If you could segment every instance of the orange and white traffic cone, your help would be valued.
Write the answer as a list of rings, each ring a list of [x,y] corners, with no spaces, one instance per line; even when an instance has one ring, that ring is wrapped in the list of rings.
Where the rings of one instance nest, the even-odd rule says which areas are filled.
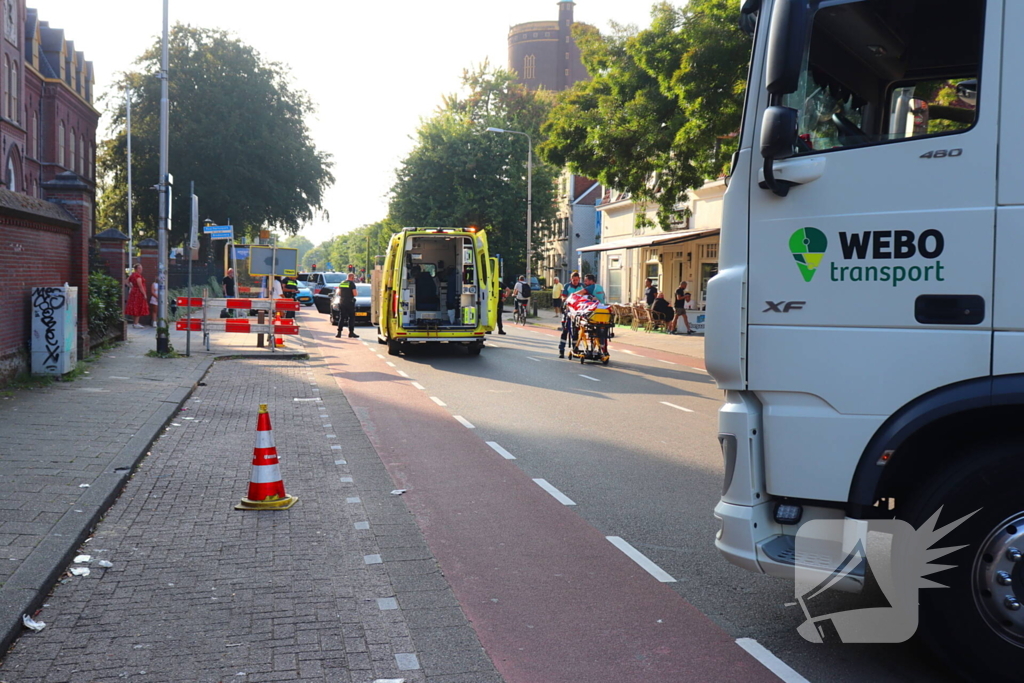
[[[285,345],[283,335],[275,331],[274,337],[275,339],[275,347],[284,347]],[[283,324],[283,320],[281,318],[281,313],[277,312],[273,321],[273,324],[275,327]]]
[[[234,508],[240,510],[267,510],[288,509],[296,503],[299,498],[286,494],[284,484],[281,476],[278,458],[268,411],[266,404],[260,404],[257,426],[257,432],[248,495]]]

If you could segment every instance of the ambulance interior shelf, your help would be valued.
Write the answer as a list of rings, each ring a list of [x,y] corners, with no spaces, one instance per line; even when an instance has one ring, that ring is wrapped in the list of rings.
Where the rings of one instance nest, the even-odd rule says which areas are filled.
[[[476,325],[477,275],[472,238],[436,235],[426,235],[409,240],[405,257],[405,268],[401,285],[403,294],[399,303],[403,310],[404,325],[414,327],[464,327]],[[451,267],[458,274],[456,287],[460,290],[449,300],[450,274]],[[448,309],[449,301],[454,305],[454,309]]]

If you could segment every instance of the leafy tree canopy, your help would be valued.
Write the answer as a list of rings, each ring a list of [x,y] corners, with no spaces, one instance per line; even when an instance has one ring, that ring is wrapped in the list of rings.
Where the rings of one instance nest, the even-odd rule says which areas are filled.
[[[392,235],[402,227],[389,218],[375,223],[357,228],[321,244],[309,251],[302,261],[307,267],[316,262],[319,271],[326,271],[329,262],[335,271],[344,271],[350,263],[354,265],[357,272],[364,268],[372,271],[374,264],[383,262],[377,256],[384,255]]]
[[[630,193],[635,201],[656,203],[660,225],[667,229],[690,190],[725,171],[731,149],[730,141],[739,127],[750,39],[738,29],[735,0],[691,0],[684,10],[663,2],[652,7],[652,26],[642,31],[617,25],[612,35],[602,36],[593,28],[578,24],[574,30],[584,63],[593,78],[562,93],[542,130],[547,138],[538,151],[547,162],[599,180],[607,186]]]
[[[194,180],[202,218],[209,217],[221,224],[230,219],[239,234],[254,236],[260,229],[273,227],[292,235],[322,209],[323,193],[333,182],[331,155],[316,149],[305,122],[315,109],[305,93],[290,86],[284,65],[265,61],[254,49],[221,30],[198,28],[177,24],[171,32],[169,44],[169,171],[175,180],[170,241],[173,245],[187,238],[190,216],[189,183]],[[131,87],[133,197],[136,234],[154,236],[158,221],[158,194],[150,189],[159,178],[160,49],[159,40],[136,61],[139,70],[123,74],[115,92]],[[102,143],[97,161],[105,188],[98,207],[100,224],[126,227],[127,195],[125,111],[122,98],[111,98],[112,138]]]
[[[488,126],[531,134],[534,145],[543,140],[540,128],[550,112],[553,99],[552,93],[532,91],[516,82],[514,74],[502,69],[492,69],[485,63],[463,74],[464,94],[446,96],[434,117],[423,122],[416,134],[416,147],[397,169],[390,207],[390,218],[396,225],[423,227],[456,227],[472,225],[487,228],[492,253],[502,254],[507,272],[522,272],[525,265],[527,174],[527,140],[521,135],[487,133]],[[557,169],[540,161],[534,149],[533,180],[533,221],[535,227],[551,222],[555,214],[554,187]]]

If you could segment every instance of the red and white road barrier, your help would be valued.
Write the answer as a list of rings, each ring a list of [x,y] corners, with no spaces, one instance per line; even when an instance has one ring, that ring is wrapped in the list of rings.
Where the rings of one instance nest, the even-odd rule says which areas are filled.
[[[235,508],[239,510],[276,510],[289,508],[297,502],[297,497],[286,494],[269,416],[266,404],[260,404],[258,415],[256,441],[255,445],[248,493]]]
[[[185,318],[177,320],[176,329],[181,330],[189,330],[199,332],[208,331],[213,332],[275,334],[298,334],[299,330],[298,325],[291,320],[281,320],[279,325],[269,322],[262,324],[244,318],[236,319],[208,319],[204,322],[203,318]]]
[[[218,298],[186,297],[179,297],[176,304],[180,307],[201,308],[205,307],[236,310],[277,311],[300,311],[300,304],[297,300],[289,299]]]
[[[213,297],[177,297],[178,307],[194,309],[202,314],[201,317],[186,317],[176,321],[176,330],[203,333],[207,351],[210,347],[209,333],[218,332],[266,335],[270,336],[270,351],[284,345],[281,335],[298,335],[299,329],[294,319],[280,319],[280,311],[300,311],[300,303],[292,299],[219,298]],[[238,311],[257,311],[259,318],[253,319],[244,317],[230,318],[219,317],[224,309]],[[259,320],[268,314],[275,314],[276,318],[272,320]],[[263,336],[257,339],[257,346],[263,346]]]

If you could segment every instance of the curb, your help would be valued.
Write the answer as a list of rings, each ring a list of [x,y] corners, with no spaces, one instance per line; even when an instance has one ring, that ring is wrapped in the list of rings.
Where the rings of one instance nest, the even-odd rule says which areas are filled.
[[[16,615],[12,622],[0,623],[0,656],[4,655],[23,631],[22,614],[32,615],[42,604],[84,541],[119,496],[124,486],[164,427],[172,420],[217,359],[212,358],[205,361],[167,397],[159,400],[154,413],[112,459],[108,467],[81,496],[75,507],[64,514],[54,527],[54,531],[35,548],[0,590],[0,615]]]

